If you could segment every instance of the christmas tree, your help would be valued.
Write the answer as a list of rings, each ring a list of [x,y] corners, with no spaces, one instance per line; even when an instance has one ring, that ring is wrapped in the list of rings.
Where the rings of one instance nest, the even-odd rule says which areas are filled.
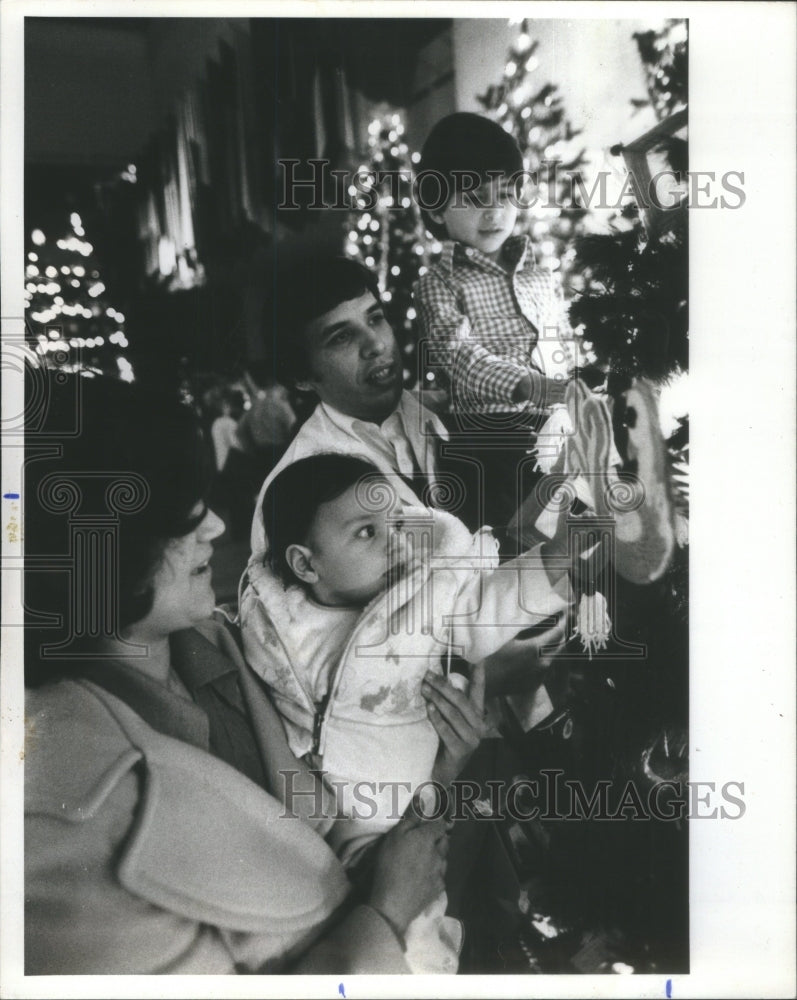
[[[400,113],[392,112],[371,121],[368,130],[368,152],[366,160],[357,170],[357,183],[350,188],[353,206],[346,223],[345,252],[377,273],[387,318],[396,334],[404,355],[404,381],[409,387],[417,380],[417,353],[416,314],[412,298],[412,286],[426,271],[441,249],[440,243],[428,237],[413,192],[414,166],[419,160],[419,153],[410,151],[404,139],[404,127]]]
[[[484,110],[515,138],[523,156],[524,168],[536,182],[530,200],[533,204],[519,212],[518,231],[529,234],[533,240],[537,265],[560,272],[564,287],[568,287],[568,275],[572,258],[572,241],[587,211],[578,198],[579,188],[575,182],[585,161],[583,148],[575,148],[574,141],[579,134],[566,116],[558,88],[549,82],[537,87],[533,75],[540,63],[536,54],[539,44],[530,38],[528,21],[524,19],[518,37],[510,49],[502,80],[477,97]]]
[[[55,364],[63,371],[85,370],[98,374],[103,372],[130,382],[134,377],[132,366],[125,353],[128,343],[124,330],[125,316],[110,303],[93,246],[87,239],[80,214],[71,212],[68,230],[60,238],[51,239],[39,227],[30,231],[26,255],[26,283],[24,292],[28,337],[32,348],[47,366]]]
[[[635,33],[633,37],[645,70],[648,100],[636,100],[632,102],[635,107],[652,106],[659,121],[688,105],[688,66],[687,27],[684,19],[669,19],[661,29]]]

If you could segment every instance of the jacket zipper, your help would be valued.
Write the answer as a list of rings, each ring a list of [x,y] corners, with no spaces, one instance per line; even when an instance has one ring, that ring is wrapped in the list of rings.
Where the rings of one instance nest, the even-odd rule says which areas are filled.
[[[315,755],[320,754],[322,732],[326,709],[330,700],[331,692],[331,686],[324,698],[315,706],[315,711],[312,734],[312,748],[311,752]]]

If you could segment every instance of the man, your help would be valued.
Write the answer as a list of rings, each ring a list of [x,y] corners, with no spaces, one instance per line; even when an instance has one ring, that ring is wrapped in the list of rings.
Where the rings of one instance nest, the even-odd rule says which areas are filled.
[[[365,456],[391,479],[400,497],[408,503],[420,504],[425,487],[436,483],[438,442],[448,436],[443,424],[410,393],[403,389],[403,368],[398,345],[382,308],[375,276],[356,262],[336,257],[317,263],[309,279],[305,270],[288,273],[279,280],[275,330],[277,371],[282,382],[317,395],[320,401],[266,480],[258,498],[251,537],[253,558],[262,557],[267,544],[260,509],[265,491],[276,474],[286,466],[309,455],[326,451],[337,451]]]
[[[317,395],[320,401],[264,483],[257,500],[251,535],[252,561],[262,562],[267,548],[267,534],[262,517],[262,499],[273,478],[286,466],[312,454],[335,451],[364,456],[389,477],[400,498],[409,504],[433,503],[434,491],[426,488],[439,482],[439,446],[449,435],[440,420],[403,387],[403,368],[396,338],[383,312],[376,277],[359,263],[341,257],[308,261],[278,276],[276,286],[274,345],[277,374],[283,383]],[[512,702],[524,729],[532,728],[554,710],[541,678],[551,661],[550,649],[563,641],[564,631],[561,623],[536,637],[514,640],[486,661],[487,693],[491,695],[514,692],[526,692]]]

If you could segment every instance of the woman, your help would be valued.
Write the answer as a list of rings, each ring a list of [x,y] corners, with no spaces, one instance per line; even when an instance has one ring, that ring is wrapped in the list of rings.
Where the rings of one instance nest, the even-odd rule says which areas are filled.
[[[223,524],[203,503],[207,484],[201,440],[192,413],[177,404],[146,397],[132,385],[79,377],[49,388],[47,422],[37,437],[57,442],[59,455],[45,449],[28,463],[26,485],[26,607],[31,609],[26,638],[26,974],[300,972],[407,972],[401,935],[410,922],[442,889],[446,849],[445,825],[407,817],[382,841],[364,891],[355,892],[323,836],[334,839],[334,812],[312,775],[292,755],[268,697],[241,658],[234,632],[214,614],[209,560]],[[469,698],[435,679],[428,695],[441,739],[439,775],[455,773],[481,737],[482,677]]]

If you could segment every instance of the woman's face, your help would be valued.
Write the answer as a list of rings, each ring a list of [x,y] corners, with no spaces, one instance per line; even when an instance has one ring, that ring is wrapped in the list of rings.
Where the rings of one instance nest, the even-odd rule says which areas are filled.
[[[168,542],[160,565],[156,571],[152,581],[154,596],[152,608],[146,617],[133,628],[138,633],[146,632],[153,637],[162,637],[179,630],[191,627],[211,616],[215,605],[215,597],[211,584],[211,573],[209,562],[213,552],[212,540],[224,532],[224,522],[209,508],[200,524],[188,534]],[[198,504],[191,514],[197,515],[203,506]]]

